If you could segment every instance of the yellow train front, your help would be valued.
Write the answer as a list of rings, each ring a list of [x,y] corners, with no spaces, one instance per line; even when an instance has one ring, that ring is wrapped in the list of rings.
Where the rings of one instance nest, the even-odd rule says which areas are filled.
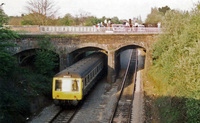
[[[84,96],[85,96],[95,83],[97,80],[97,79],[101,77],[104,72],[103,73],[105,66],[105,55],[100,53],[97,53],[90,55],[78,62],[69,67],[55,75],[53,79],[53,83],[52,94],[54,101],[55,104],[58,105],[62,105],[69,104],[76,105],[80,99],[81,100],[82,100]]]

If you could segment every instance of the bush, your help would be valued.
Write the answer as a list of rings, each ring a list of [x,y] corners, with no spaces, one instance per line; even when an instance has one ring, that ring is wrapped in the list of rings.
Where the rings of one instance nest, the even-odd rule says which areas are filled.
[[[168,11],[165,16],[164,22],[162,24],[164,33],[160,35],[159,39],[153,46],[153,65],[149,73],[150,77],[154,80],[155,90],[157,90],[157,94],[162,96],[166,96],[174,97],[184,98],[186,99],[183,110],[185,110],[187,119],[188,122],[198,122],[200,114],[199,115],[200,109],[198,108],[199,104],[198,100],[200,99],[200,66],[199,68],[200,60],[200,32],[199,34],[200,26],[200,8],[198,4],[197,7],[191,12],[183,12],[174,10],[172,11]],[[184,116],[184,114],[179,114]]]

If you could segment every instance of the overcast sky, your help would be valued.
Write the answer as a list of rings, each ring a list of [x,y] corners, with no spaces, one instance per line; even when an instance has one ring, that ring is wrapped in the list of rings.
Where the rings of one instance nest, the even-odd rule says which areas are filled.
[[[101,16],[112,17],[116,16],[120,19],[127,19],[135,17],[141,16],[143,21],[145,20],[147,15],[151,12],[151,8],[154,7],[163,7],[167,5],[168,6],[172,9],[186,10],[190,11],[199,0],[54,0],[59,8],[59,16],[63,16],[67,13],[72,13],[70,14],[74,15],[78,14],[81,11],[90,12],[92,16],[93,15],[99,18],[103,17]],[[18,15],[19,17],[22,13],[26,13],[25,7],[26,3],[27,0],[0,0],[0,3],[4,3],[6,4],[2,6],[6,14],[10,16],[14,16]]]

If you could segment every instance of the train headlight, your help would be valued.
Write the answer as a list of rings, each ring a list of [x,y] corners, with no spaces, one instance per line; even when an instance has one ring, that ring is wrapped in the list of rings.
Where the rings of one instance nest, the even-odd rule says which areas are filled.
[[[79,91],[79,88],[78,83],[80,83],[76,80],[72,80],[72,91]]]

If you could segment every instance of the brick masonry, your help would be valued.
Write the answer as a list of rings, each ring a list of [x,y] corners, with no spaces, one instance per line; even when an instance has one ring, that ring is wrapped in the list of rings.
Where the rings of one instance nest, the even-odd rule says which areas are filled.
[[[150,47],[157,39],[158,34],[90,34],[68,35],[64,34],[60,35],[46,35],[42,34],[34,35],[25,34],[19,39],[14,40],[10,41],[13,42],[18,45],[15,48],[11,49],[13,52],[13,54],[20,53],[20,52],[32,49],[39,48],[38,42],[44,38],[46,36],[48,36],[49,41],[54,45],[56,49],[56,53],[59,54],[60,58],[60,71],[68,66],[67,64],[71,59],[69,58],[69,54],[78,50],[80,52],[83,48],[83,52],[91,49],[91,48],[99,50],[100,49],[105,52],[108,56],[108,82],[113,82],[115,81],[116,73],[116,65],[115,65],[118,53],[120,53],[121,49],[126,49],[126,47],[131,46],[135,48],[142,48],[147,51],[146,52],[146,56],[145,67],[147,67],[151,65],[151,52]]]

